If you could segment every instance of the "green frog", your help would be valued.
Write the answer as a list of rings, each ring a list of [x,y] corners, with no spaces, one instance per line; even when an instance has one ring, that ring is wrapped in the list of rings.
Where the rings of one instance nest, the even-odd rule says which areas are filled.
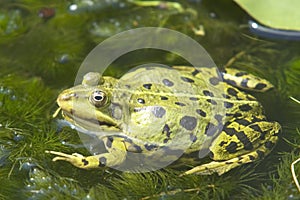
[[[269,122],[264,114],[263,108],[256,98],[243,90],[250,90],[264,92],[273,87],[269,82],[246,72],[228,68],[221,72],[216,68],[196,68],[184,66],[165,67],[153,65],[134,69],[124,75],[119,79],[108,76],[102,76],[94,71],[85,75],[81,84],[63,91],[57,98],[57,103],[62,112],[64,119],[84,132],[95,135],[98,139],[102,141],[106,151],[89,156],[84,156],[78,153],[70,154],[53,151],[46,151],[57,156],[52,161],[64,160],[77,167],[86,169],[122,166],[125,162],[142,167],[158,162],[170,164],[179,158],[195,156],[194,160],[200,163],[182,174],[209,174],[216,173],[220,175],[240,165],[261,159],[270,152],[276,143],[281,128],[278,122]],[[203,163],[204,157],[211,160]],[[143,155],[133,162],[137,155]]]

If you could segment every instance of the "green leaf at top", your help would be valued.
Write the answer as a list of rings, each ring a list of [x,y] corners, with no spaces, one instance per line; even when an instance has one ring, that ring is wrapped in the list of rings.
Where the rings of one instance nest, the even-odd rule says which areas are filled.
[[[259,22],[263,24],[272,28],[288,30],[300,30],[300,0],[233,0],[251,16]]]

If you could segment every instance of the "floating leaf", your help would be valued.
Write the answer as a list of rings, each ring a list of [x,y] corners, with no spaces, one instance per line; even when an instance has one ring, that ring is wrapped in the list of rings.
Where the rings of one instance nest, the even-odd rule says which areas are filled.
[[[300,14],[299,10],[300,6],[300,0],[284,0],[286,1],[278,0],[233,0],[241,7],[251,16],[261,23],[272,28],[288,30],[300,30]]]

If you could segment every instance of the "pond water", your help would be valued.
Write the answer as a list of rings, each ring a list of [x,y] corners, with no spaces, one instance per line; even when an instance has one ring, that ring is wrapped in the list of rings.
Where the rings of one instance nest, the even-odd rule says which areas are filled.
[[[47,0],[1,0],[0,5],[0,157],[0,199],[176,199],[300,199],[300,194],[293,180],[290,168],[291,163],[299,157],[300,137],[300,104],[291,98],[300,99],[300,43],[295,41],[275,40],[255,36],[248,30],[248,21],[250,17],[231,1],[197,0],[163,2],[153,1],[159,5],[149,6],[138,2],[115,0],[75,0],[71,1]],[[89,52],[104,40],[120,32],[143,27],[161,27],[180,32],[190,37],[203,46],[220,69],[230,66],[255,74],[268,80],[276,87],[267,93],[250,92],[263,104],[267,118],[271,121],[278,121],[283,128],[275,149],[262,161],[238,167],[221,176],[216,175],[204,176],[194,175],[179,177],[185,168],[169,167],[153,172],[138,174],[120,172],[112,169],[88,170],[78,169],[65,162],[51,162],[53,156],[45,153],[46,149],[71,153],[78,152],[85,155],[90,154],[83,146],[77,132],[69,128],[59,128],[59,122],[51,117],[57,107],[55,101],[58,94],[63,90],[73,85],[79,68]],[[166,51],[149,49],[144,49],[131,52],[116,59],[104,73],[118,78],[134,66],[146,63],[160,63],[166,65],[190,65],[186,59]],[[296,164],[295,169],[296,175],[300,173],[300,164]]]

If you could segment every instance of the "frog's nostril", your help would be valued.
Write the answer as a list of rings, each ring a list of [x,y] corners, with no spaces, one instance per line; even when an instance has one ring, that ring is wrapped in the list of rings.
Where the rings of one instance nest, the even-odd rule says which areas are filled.
[[[63,101],[69,100],[73,97],[77,97],[76,93],[71,93],[67,94],[61,94],[59,97],[60,100],[65,100]]]

